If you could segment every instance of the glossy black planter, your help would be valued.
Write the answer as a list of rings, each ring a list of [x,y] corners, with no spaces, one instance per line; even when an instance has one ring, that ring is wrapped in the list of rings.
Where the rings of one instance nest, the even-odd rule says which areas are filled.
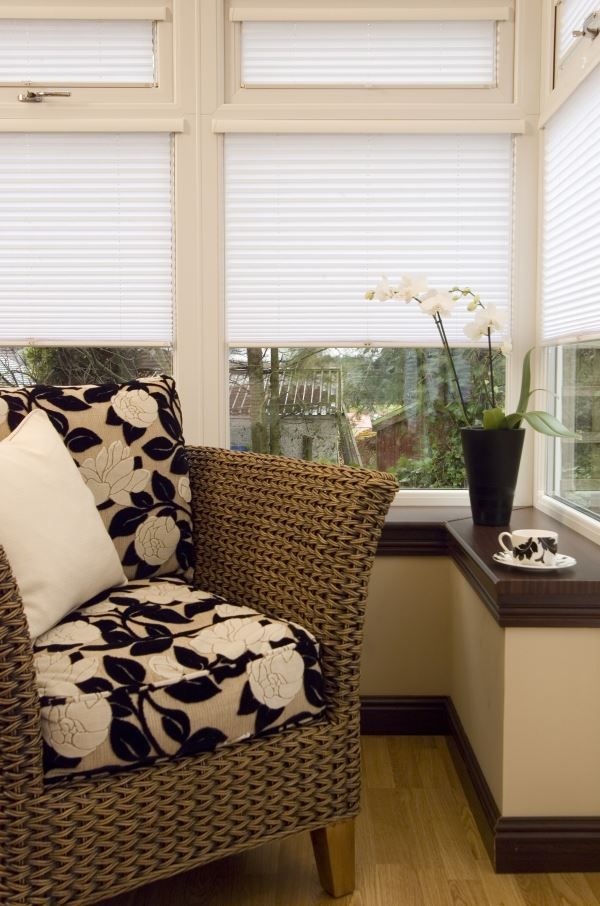
[[[501,526],[509,525],[525,434],[525,429],[503,430],[485,430],[481,428],[461,428],[461,436],[473,521],[478,525]]]

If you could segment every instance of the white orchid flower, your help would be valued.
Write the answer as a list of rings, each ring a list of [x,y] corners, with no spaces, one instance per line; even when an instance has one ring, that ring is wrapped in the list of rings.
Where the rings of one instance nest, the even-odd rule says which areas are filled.
[[[397,297],[409,302],[415,297],[427,292],[428,288],[427,278],[421,274],[401,274],[401,284],[396,291]]]
[[[392,288],[386,275],[384,275],[377,285],[373,293],[373,298],[379,301],[385,301],[392,298]]]
[[[512,352],[512,342],[509,340],[505,340],[505,342],[501,345],[500,350],[502,354],[506,357]]]
[[[501,331],[504,327],[508,316],[506,311],[502,309],[498,309],[495,305],[491,305],[486,308],[479,308],[475,316],[475,321],[480,327],[483,333],[487,333],[488,329],[492,331]]]
[[[421,310],[425,313],[433,316],[437,314],[449,316],[455,307],[456,301],[448,292],[441,292],[434,290],[429,290],[420,303]]]
[[[464,332],[469,339],[473,341],[478,341],[485,332],[485,331],[477,321],[473,321],[464,326]]]

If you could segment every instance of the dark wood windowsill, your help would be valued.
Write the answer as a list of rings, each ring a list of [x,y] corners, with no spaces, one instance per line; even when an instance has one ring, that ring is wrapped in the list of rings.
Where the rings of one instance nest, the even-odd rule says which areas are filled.
[[[466,508],[410,508],[403,511],[401,520],[386,523],[377,555],[450,555],[496,620],[502,627],[600,627],[600,547],[535,508],[520,508],[513,511],[511,528],[545,527],[559,532],[559,550],[576,558],[577,566],[561,571],[533,573],[497,566],[492,559],[492,554],[500,548],[496,539],[502,528],[475,526]]]

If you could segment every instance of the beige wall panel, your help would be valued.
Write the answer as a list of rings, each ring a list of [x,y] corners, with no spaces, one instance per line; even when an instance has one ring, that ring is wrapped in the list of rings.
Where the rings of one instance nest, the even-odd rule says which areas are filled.
[[[600,629],[506,629],[506,685],[504,755],[504,797],[502,813],[507,816],[551,816],[556,815],[587,816],[600,815]]]
[[[449,679],[449,638],[451,607],[449,576],[453,563],[446,557],[386,557],[377,557],[372,574],[369,591],[362,662],[361,693],[365,695],[436,695],[448,693]]]
[[[479,597],[455,565],[451,563],[451,576],[453,608],[450,638],[447,643],[451,650],[451,681],[449,691],[462,723],[499,808],[502,809],[503,775],[504,665],[504,630],[498,626]]]

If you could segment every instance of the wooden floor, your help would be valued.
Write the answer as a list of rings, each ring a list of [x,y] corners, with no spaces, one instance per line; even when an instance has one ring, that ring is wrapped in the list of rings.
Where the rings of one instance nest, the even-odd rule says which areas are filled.
[[[216,862],[170,880],[155,883],[137,891],[104,901],[103,906],[318,906],[475,906],[600,906],[600,874],[494,875],[451,761],[444,737],[363,737],[364,804],[357,826],[357,889],[353,895],[332,901],[319,887],[308,833]]]

